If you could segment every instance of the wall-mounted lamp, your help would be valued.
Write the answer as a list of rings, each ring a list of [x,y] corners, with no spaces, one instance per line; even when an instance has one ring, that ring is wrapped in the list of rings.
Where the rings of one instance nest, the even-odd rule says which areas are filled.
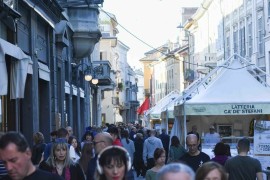
[[[98,84],[98,79],[95,79],[94,77],[94,80],[91,72],[94,72],[91,65],[89,65],[85,63],[75,64],[77,63],[71,63],[71,65],[75,67],[75,69],[76,67],[78,72],[78,68],[83,65],[85,65],[87,67],[84,71],[82,68],[82,72],[83,70],[85,77],[84,75],[85,80],[89,82],[90,80],[94,85]]]
[[[96,85],[97,83],[98,85],[98,79],[92,79],[92,84]]]

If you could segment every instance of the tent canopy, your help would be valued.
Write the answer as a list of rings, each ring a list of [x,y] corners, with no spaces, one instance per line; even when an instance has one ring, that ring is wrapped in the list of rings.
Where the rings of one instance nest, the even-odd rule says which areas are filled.
[[[162,110],[169,104],[173,101],[178,97],[180,96],[180,92],[176,90],[174,91],[173,91],[167,95],[159,101],[157,102],[155,106],[154,106],[145,113],[146,115],[150,115],[150,118],[153,119],[160,119]]]
[[[216,77],[208,81],[208,86],[204,88],[203,84],[199,87],[196,88],[200,90],[191,99],[180,105],[175,107],[175,115],[179,115],[183,114],[190,115],[239,115],[246,114],[244,115],[253,114],[270,114],[270,87],[265,83],[260,82],[248,71],[247,67],[238,59],[234,59],[227,67],[222,66]]]

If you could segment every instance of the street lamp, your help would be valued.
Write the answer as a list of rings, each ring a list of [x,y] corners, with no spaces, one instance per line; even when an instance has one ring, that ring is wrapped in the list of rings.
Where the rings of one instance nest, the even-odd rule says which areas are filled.
[[[78,132],[77,133],[80,138],[81,132],[81,112],[79,112],[80,108],[80,95],[81,97],[80,90],[80,76],[79,78],[80,72],[80,68],[84,75],[84,79],[88,82],[90,82],[95,85],[98,84],[98,79],[93,78],[94,76],[94,71],[91,64],[90,65],[85,63],[82,60],[81,63],[77,64],[75,63],[71,63],[71,64],[76,70],[76,77],[77,95],[77,123],[78,127],[77,128]],[[87,66],[86,67],[86,68],[83,67]]]

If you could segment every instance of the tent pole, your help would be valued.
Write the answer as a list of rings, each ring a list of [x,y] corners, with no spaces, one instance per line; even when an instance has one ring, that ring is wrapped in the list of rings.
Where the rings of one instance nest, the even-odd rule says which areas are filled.
[[[186,145],[186,141],[187,131],[186,122],[186,118],[185,105],[185,101],[183,104],[183,108],[184,122],[184,136],[185,148],[187,148]]]
[[[166,124],[167,122],[166,127],[166,132],[168,135],[168,109],[166,107]]]

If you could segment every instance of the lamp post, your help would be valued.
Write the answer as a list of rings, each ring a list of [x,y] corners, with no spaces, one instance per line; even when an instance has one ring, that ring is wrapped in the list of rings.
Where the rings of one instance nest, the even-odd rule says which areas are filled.
[[[190,35],[191,35],[190,31],[189,31],[186,29],[184,27],[181,23],[178,27],[177,25],[177,28],[182,29],[185,33],[185,38],[187,35],[188,40],[187,38],[188,52],[188,67],[190,70]]]
[[[187,57],[188,62],[184,61],[184,77],[185,81],[184,86],[187,86],[188,85],[193,81],[194,77],[194,66],[192,71],[191,69],[191,65],[190,50],[191,45],[190,44],[190,38],[191,34],[190,31],[188,31],[185,27],[180,24],[177,28],[182,29],[185,33],[185,37],[187,37],[187,41],[188,51],[187,49],[188,59]],[[188,63],[188,66],[186,66],[186,63]]]
[[[81,96],[80,89],[80,67],[82,72],[83,72],[85,81],[89,82],[91,81],[95,86],[98,82],[98,79],[94,79],[93,76],[94,76],[94,72],[91,63],[90,65],[83,62],[82,62],[78,64],[74,63],[71,63],[71,64],[76,70],[76,77],[77,95],[77,128],[78,132],[77,132],[78,137],[81,137],[81,112],[79,112],[80,108],[80,94]],[[86,68],[83,67],[86,66]],[[91,113],[91,111],[89,112]],[[90,115],[91,118],[91,114]]]

